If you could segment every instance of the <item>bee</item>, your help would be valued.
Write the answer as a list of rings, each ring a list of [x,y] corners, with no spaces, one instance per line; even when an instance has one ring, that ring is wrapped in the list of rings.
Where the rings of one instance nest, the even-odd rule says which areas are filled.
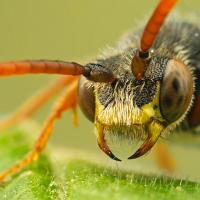
[[[153,13],[146,26],[138,31],[129,33],[121,46],[117,47],[108,55],[97,59],[84,65],[74,62],[69,62],[57,60],[30,60],[0,63],[0,76],[5,76],[31,74],[55,74],[64,75],[56,83],[40,93],[40,95],[32,99],[17,113],[9,119],[3,122],[0,126],[9,126],[19,122],[31,114],[43,104],[48,99],[60,90],[67,86],[66,92],[58,99],[44,125],[33,149],[24,159],[9,169],[0,174],[0,181],[19,171],[38,158],[41,152],[44,148],[51,134],[56,120],[59,119],[64,111],[71,109],[75,110],[78,104],[88,120],[94,123],[96,132],[97,142],[101,150],[112,159],[116,161],[121,161],[120,158],[116,157],[110,149],[106,141],[105,135],[117,133],[121,135],[125,134],[132,138],[136,138],[143,141],[142,146],[127,159],[135,159],[149,152],[161,136],[184,121],[190,127],[195,127],[200,123],[200,119],[199,115],[200,111],[200,82],[199,69],[198,65],[200,61],[200,46],[198,38],[200,34],[200,28],[196,25],[190,22],[184,21],[164,21],[175,4],[177,0],[161,0]],[[75,124],[77,119],[76,114],[74,118]]]

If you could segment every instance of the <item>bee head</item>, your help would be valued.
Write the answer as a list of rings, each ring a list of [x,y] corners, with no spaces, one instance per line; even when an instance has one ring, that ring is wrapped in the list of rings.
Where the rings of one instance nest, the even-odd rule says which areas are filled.
[[[83,98],[80,102],[83,111],[90,120],[94,121],[96,128],[96,133],[99,145],[103,150],[113,158],[115,159],[108,147],[105,147],[106,143],[104,139],[104,132],[126,134],[132,138],[139,137],[138,139],[144,140],[144,144],[142,146],[131,158],[139,157],[148,151],[155,143],[159,137],[167,128],[175,126],[183,118],[190,106],[192,101],[193,85],[192,73],[184,63],[177,59],[173,59],[166,57],[160,57],[155,55],[151,57],[142,79],[138,80],[131,71],[131,61],[129,64],[129,71],[124,66],[123,70],[117,66],[114,70],[118,78],[111,83],[92,83],[82,79],[85,84],[80,84],[81,88],[79,95],[82,93]],[[108,63],[105,67],[109,67],[109,63],[117,63],[118,58],[109,59],[99,63],[97,67],[103,67],[102,64]],[[98,64],[89,64],[93,66]]]
[[[136,136],[144,140],[143,144],[140,147],[129,159],[137,158],[143,155],[152,148],[160,136],[168,127],[172,127],[182,120],[190,107],[192,101],[193,87],[193,81],[192,74],[188,67],[181,61],[171,56],[152,55],[150,50],[166,17],[176,2],[176,0],[170,1],[161,1],[158,5],[147,24],[144,30],[140,43],[140,48],[134,50],[130,56],[132,56],[131,61],[123,62],[124,55],[112,57],[98,62],[98,67],[103,67],[111,69],[117,78],[109,83],[94,83],[90,89],[85,89],[79,92],[82,97],[88,96],[90,98],[81,98],[80,105],[87,116],[95,122],[96,132],[99,147],[108,155],[113,159],[119,161],[111,151],[108,146],[105,139],[105,132],[120,132],[122,134],[128,130],[128,134],[134,134],[134,130],[138,130]],[[90,102],[94,106],[87,106]],[[88,66],[91,68],[91,64]]]

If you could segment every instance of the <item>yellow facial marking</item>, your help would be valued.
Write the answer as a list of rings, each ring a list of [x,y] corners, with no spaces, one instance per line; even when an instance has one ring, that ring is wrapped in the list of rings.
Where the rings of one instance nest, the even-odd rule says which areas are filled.
[[[147,123],[151,120],[155,118],[156,120],[163,121],[163,119],[160,113],[159,106],[160,82],[157,82],[156,93],[154,98],[152,102],[146,104],[140,108],[134,105],[133,103],[133,99],[128,99],[130,100],[126,103],[117,102],[113,105],[108,105],[105,109],[104,107],[100,102],[98,97],[98,93],[96,92],[95,91],[96,107],[96,111],[95,113],[96,117],[96,121],[106,126],[113,126],[111,125],[120,126],[129,126],[146,124]],[[155,108],[156,105],[156,110]]]
[[[160,90],[160,84],[161,83],[157,82],[156,93],[154,97],[153,101],[148,104],[145,104],[145,105],[141,107],[142,111],[150,118],[154,118],[162,122],[163,120],[164,122],[164,120],[160,112],[159,106]],[[156,105],[156,109],[155,107]]]

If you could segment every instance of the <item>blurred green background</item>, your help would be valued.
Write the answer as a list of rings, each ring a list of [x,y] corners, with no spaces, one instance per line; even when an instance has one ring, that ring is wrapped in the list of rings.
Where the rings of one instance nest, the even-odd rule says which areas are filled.
[[[0,0],[0,61],[4,61],[30,59],[57,59],[80,62],[95,56],[107,45],[114,45],[115,43],[125,31],[144,22],[148,17],[158,1],[154,0],[150,1],[142,0],[138,1],[128,0],[59,0],[55,1],[51,0]],[[60,147],[65,147],[72,149],[82,150],[92,152],[98,157],[102,157],[107,162],[112,162],[98,150],[92,124],[79,112],[79,128],[74,128],[72,124],[72,113],[68,112],[57,124],[51,139],[51,143]],[[53,75],[30,75],[28,76],[12,77],[0,79],[0,89],[1,93],[0,104],[0,116],[4,116],[14,111],[23,101],[31,96],[38,89],[52,81],[57,77]],[[191,145],[186,149],[184,145],[172,144],[171,150],[178,163],[178,175],[189,176],[196,179],[200,179],[199,169],[200,167],[200,143],[195,146]],[[179,1],[175,9],[179,10],[181,14],[190,13],[200,13],[200,3],[196,0],[188,1],[184,1]],[[129,162],[133,166],[144,166],[145,169],[156,169],[151,158],[151,154],[138,160]],[[45,118],[48,114],[54,98],[42,109],[38,113],[34,115],[34,119],[41,125]],[[199,161],[194,164],[197,157]]]

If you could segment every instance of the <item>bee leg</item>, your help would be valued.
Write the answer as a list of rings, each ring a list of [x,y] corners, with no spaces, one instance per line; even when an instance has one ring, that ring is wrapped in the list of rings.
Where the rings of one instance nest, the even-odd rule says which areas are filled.
[[[76,128],[78,125],[78,121],[77,108],[77,104],[75,104],[72,109],[73,113],[73,123]]]
[[[69,86],[67,89],[66,93],[59,99],[58,100],[54,106],[50,115],[47,119],[43,127],[39,137],[33,149],[28,155],[25,159],[21,160],[21,161],[2,173],[0,173],[0,181],[2,181],[9,176],[19,171],[24,168],[30,163],[37,159],[39,155],[44,148],[51,134],[52,130],[53,129],[55,120],[61,117],[62,113],[68,109],[70,109],[74,104],[77,100],[77,89],[78,81],[74,80]]]
[[[166,171],[166,172],[173,173],[176,169],[176,163],[172,156],[168,147],[167,144],[166,144],[162,142],[158,142],[155,146],[155,148],[153,148],[153,151],[156,162],[159,167],[160,168]]]
[[[34,113],[42,106],[53,96],[75,79],[77,79],[77,77],[69,76],[63,76],[63,77],[58,79],[57,81],[52,84],[41,90],[35,95],[33,96],[29,99],[20,107],[18,111],[14,112],[11,116],[5,119],[0,120],[0,129],[6,128],[15,124],[16,124],[29,117]]]

